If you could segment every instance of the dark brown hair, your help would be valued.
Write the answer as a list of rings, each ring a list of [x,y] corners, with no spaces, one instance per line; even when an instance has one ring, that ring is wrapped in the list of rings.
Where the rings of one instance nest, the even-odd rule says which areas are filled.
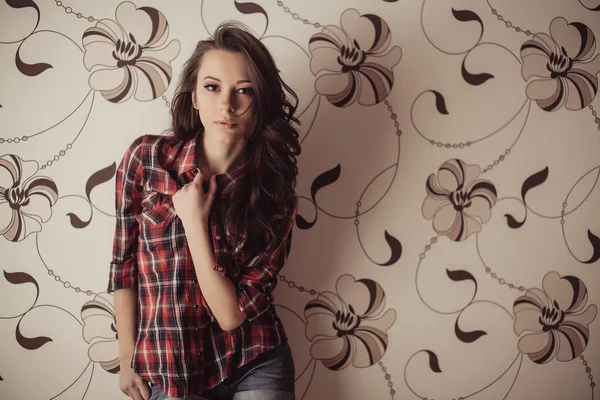
[[[198,71],[204,55],[208,50],[226,50],[243,54],[247,60],[248,70],[254,93],[253,102],[254,121],[252,133],[248,141],[246,150],[249,160],[245,175],[236,184],[231,198],[228,202],[224,216],[224,224],[230,231],[236,245],[244,231],[247,235],[246,246],[270,247],[275,244],[297,203],[295,188],[298,171],[296,158],[301,152],[298,132],[292,123],[300,124],[294,115],[298,104],[298,96],[281,78],[275,62],[266,47],[241,24],[227,21],[219,26],[211,39],[199,41],[192,56],[185,62],[171,107],[172,119],[172,131],[176,138],[182,141],[190,140],[198,133],[203,134],[205,128],[192,104],[192,94],[196,88]],[[287,97],[285,91],[289,94],[293,102]]]

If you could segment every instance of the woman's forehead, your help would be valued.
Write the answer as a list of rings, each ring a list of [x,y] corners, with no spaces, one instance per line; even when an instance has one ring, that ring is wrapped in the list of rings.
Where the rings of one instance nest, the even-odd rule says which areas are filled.
[[[222,50],[210,50],[203,56],[198,75],[198,79],[203,80],[207,78],[230,84],[236,84],[250,82],[247,61],[244,55],[241,53]]]

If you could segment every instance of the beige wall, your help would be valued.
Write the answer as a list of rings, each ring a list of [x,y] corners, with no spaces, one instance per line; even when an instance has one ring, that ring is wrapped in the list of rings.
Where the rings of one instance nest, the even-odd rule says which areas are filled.
[[[600,99],[596,95],[600,65],[600,2],[596,0],[465,1],[224,1],[220,0],[188,1],[21,1],[0,2],[0,260],[0,399],[124,399],[118,388],[113,299],[106,291],[114,222],[114,171],[127,145],[140,135],[161,133],[169,125],[168,107],[181,66],[197,42],[227,18],[248,23],[273,53],[285,79],[300,95],[302,147],[298,193],[301,201],[291,258],[283,271],[275,299],[296,356],[298,399],[592,399],[600,374],[600,326],[596,317],[600,294]],[[169,26],[126,67],[118,68],[112,56],[115,44],[86,41],[85,30],[119,28],[142,44],[165,20]],[[154,24],[142,7],[159,10]],[[341,70],[338,60],[352,68]]]

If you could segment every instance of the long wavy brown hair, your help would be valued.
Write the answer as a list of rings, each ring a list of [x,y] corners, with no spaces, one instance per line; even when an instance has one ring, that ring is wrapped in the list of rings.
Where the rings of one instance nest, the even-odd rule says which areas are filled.
[[[290,216],[290,212],[298,205],[295,190],[298,171],[296,158],[300,153],[299,134],[293,123],[300,124],[294,114],[298,105],[298,96],[282,79],[275,63],[267,48],[244,26],[235,22],[226,22],[217,28],[212,38],[198,42],[194,52],[184,65],[171,106],[172,120],[171,130],[178,140],[188,141],[198,133],[203,134],[204,126],[192,104],[192,94],[196,89],[198,72],[204,55],[208,50],[224,50],[238,52],[245,56],[254,93],[253,104],[254,114],[253,131],[248,141],[246,151],[249,163],[245,174],[235,185],[233,194],[227,204],[223,218],[236,246],[244,233],[247,237],[244,248],[270,248],[277,243]]]

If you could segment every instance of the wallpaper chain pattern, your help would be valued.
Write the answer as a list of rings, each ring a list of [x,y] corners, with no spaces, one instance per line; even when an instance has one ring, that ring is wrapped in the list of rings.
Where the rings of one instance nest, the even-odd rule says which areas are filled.
[[[180,68],[198,40],[208,36],[221,21],[234,18],[247,24],[273,53],[285,80],[298,90],[303,152],[300,160],[299,211],[291,260],[279,277],[276,307],[289,333],[296,361],[298,399],[366,398],[475,399],[557,398],[592,399],[598,395],[594,373],[600,366],[597,313],[600,300],[600,146],[600,104],[598,99],[600,0],[549,2],[404,1],[380,0],[345,9],[343,2],[254,1],[146,2],[82,2],[6,0],[0,6],[0,60],[2,67],[0,102],[0,226],[2,260],[0,290],[0,397],[4,399],[56,399],[125,398],[118,390],[117,334],[113,296],[105,292],[114,220],[113,204],[115,168],[127,145],[139,135],[162,132],[168,125],[168,109]]]

